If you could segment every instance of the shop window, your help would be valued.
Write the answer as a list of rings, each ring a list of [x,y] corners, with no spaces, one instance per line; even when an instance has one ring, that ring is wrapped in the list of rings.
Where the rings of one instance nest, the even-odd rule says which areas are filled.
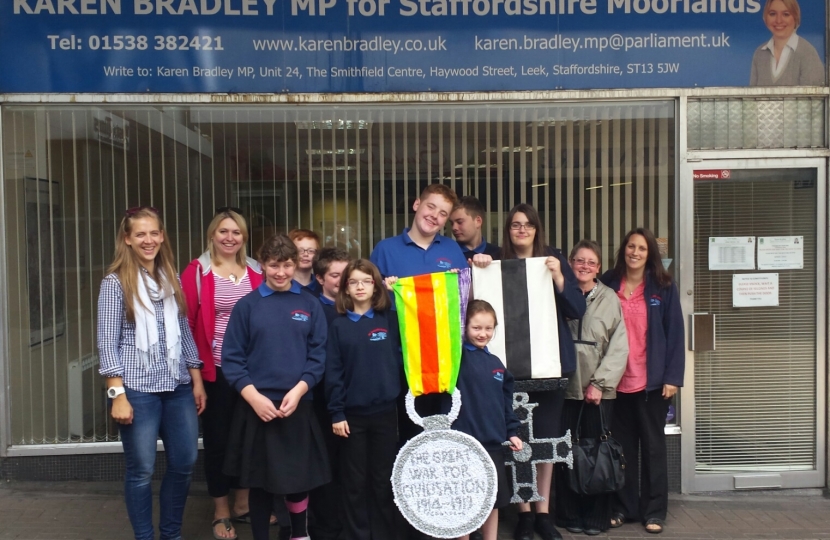
[[[640,101],[525,105],[480,104],[349,107],[208,106],[176,107],[7,106],[2,108],[8,340],[5,355],[8,370],[12,445],[118,441],[117,429],[107,416],[104,382],[97,373],[96,310],[99,285],[112,258],[116,229],[125,209],[142,204],[161,208],[179,269],[206,249],[205,229],[218,206],[241,207],[251,230],[249,253],[254,253],[267,236],[300,227],[316,230],[327,245],[343,245],[355,256],[367,257],[378,240],[396,234],[411,223],[413,201],[427,184],[440,182],[481,199],[487,210],[486,239],[500,244],[506,211],[523,201],[539,209],[549,243],[567,252],[580,238],[593,238],[603,247],[603,266],[607,269],[624,234],[637,225],[651,228],[660,240],[664,262],[671,270],[675,247],[675,101]]]
[[[752,149],[819,148],[826,148],[825,127],[825,97],[786,98],[736,98],[692,99],[688,100],[687,119],[687,142],[689,150]]]

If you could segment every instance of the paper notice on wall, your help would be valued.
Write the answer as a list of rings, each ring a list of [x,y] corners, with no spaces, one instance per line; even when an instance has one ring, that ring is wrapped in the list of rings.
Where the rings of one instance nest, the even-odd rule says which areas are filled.
[[[758,269],[764,270],[803,269],[803,256],[804,236],[782,236],[780,237],[759,237],[757,249]]]
[[[779,296],[778,273],[765,273],[763,274],[737,274],[733,275],[733,307],[748,307],[779,306]]]
[[[709,270],[755,270],[755,236],[747,237],[709,237]]]

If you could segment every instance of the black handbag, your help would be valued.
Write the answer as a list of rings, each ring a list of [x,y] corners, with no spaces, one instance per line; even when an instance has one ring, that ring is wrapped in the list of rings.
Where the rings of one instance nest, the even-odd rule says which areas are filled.
[[[620,443],[611,437],[611,433],[606,427],[601,405],[600,410],[601,429],[602,435],[596,438],[580,439],[581,419],[585,404],[583,400],[578,419],[576,433],[573,437],[572,453],[573,457],[573,468],[568,470],[569,483],[571,490],[581,495],[594,495],[619,491],[624,486],[626,461]]]

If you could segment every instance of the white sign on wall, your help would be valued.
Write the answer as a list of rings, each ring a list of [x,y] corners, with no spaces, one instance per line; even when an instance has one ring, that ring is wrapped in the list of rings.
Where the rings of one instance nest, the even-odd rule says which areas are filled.
[[[758,269],[765,270],[803,269],[804,236],[782,236],[780,237],[759,237],[757,249]]]
[[[755,270],[755,236],[745,236],[743,237],[709,237],[709,270]]]
[[[733,307],[748,307],[779,306],[779,296],[778,273],[764,273],[762,274],[737,274],[733,275]]]

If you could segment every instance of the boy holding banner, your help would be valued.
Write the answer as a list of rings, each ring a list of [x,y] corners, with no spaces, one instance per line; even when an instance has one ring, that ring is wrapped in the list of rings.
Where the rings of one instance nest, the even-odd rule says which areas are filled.
[[[456,193],[450,188],[442,184],[431,184],[425,188],[412,207],[415,213],[411,227],[405,228],[400,235],[384,239],[377,244],[370,257],[371,262],[377,266],[384,278],[392,276],[407,277],[467,267],[466,259],[459,245],[451,239],[440,234],[458,201]]]
[[[453,240],[440,234],[458,201],[456,193],[450,188],[442,184],[430,184],[422,192],[413,205],[414,216],[411,227],[404,229],[400,235],[384,239],[376,245],[370,257],[371,262],[378,268],[384,279],[399,277],[407,277],[451,270],[467,268],[467,261],[459,245]],[[422,429],[414,424],[406,414],[402,393],[398,402],[398,416],[399,438],[401,444],[418,434]],[[441,404],[440,395],[422,396],[416,399],[416,408],[423,417],[439,413]],[[414,528],[410,528],[409,533],[410,537],[418,535]]]

